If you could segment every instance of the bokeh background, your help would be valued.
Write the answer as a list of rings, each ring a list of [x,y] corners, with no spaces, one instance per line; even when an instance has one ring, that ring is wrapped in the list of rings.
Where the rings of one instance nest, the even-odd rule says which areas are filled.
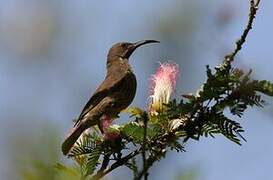
[[[234,42],[240,35],[247,21],[248,11],[248,0],[172,0],[168,1],[162,0],[139,1],[117,0],[113,1],[105,0],[96,1],[88,0],[0,0],[0,148],[0,179],[6,180],[23,179],[59,179],[52,167],[56,162],[65,161],[60,152],[60,145],[64,136],[72,124],[72,119],[76,118],[100,81],[104,79],[106,57],[107,51],[113,43],[121,41],[135,41],[145,39],[153,39],[160,40],[162,44],[141,48],[133,56],[130,60],[138,79],[138,88],[136,97],[132,106],[147,107],[148,87],[148,79],[155,70],[159,62],[170,61],[178,63],[181,69],[176,96],[196,91],[205,79],[205,65],[215,66],[223,60],[224,55],[231,51],[234,46]],[[247,131],[243,135],[249,140],[240,147],[220,136],[215,139],[203,139],[198,142],[191,141],[187,144],[187,153],[169,153],[166,158],[152,168],[150,175],[150,179],[174,179],[221,180],[255,180],[259,179],[268,180],[273,179],[273,112],[273,99],[267,98],[268,105],[263,109],[256,108],[247,111],[245,116],[240,120]],[[252,30],[244,47],[236,59],[235,65],[246,70],[252,68],[254,78],[273,80],[272,72],[273,64],[273,33],[273,0],[261,0],[261,7]],[[121,168],[106,179],[129,179],[131,173],[126,169]]]

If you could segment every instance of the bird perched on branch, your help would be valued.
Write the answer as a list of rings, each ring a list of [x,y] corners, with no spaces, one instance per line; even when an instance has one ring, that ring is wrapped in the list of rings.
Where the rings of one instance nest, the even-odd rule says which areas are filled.
[[[77,140],[85,130],[93,126],[97,125],[101,128],[101,120],[103,116],[110,118],[116,118],[120,112],[122,110],[128,107],[133,100],[135,96],[136,90],[137,85],[136,78],[129,64],[129,58],[136,49],[141,46],[145,44],[152,43],[159,43],[159,41],[151,40],[145,40],[134,43],[124,42],[118,43],[112,46],[108,52],[107,61],[107,73],[104,81],[100,85],[85,106],[82,111],[76,122],[75,126],[72,131],[62,144],[62,151],[64,155],[67,155]]]

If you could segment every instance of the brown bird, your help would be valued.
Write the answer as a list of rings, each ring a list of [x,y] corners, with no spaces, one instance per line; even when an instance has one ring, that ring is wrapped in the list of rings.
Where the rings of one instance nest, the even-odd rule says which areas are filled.
[[[112,46],[108,52],[107,61],[107,73],[105,79],[97,89],[85,106],[77,120],[77,121],[73,130],[65,140],[62,145],[62,151],[64,155],[67,155],[68,153],[82,133],[87,129],[95,125],[101,126],[100,121],[102,116],[106,116],[110,118],[116,118],[120,112],[122,110],[129,106],[133,100],[135,96],[136,90],[137,85],[136,78],[129,63],[129,58],[136,49],[141,46],[145,44],[152,43],[159,43],[159,41],[151,40],[145,40],[134,43],[124,42],[118,43]]]

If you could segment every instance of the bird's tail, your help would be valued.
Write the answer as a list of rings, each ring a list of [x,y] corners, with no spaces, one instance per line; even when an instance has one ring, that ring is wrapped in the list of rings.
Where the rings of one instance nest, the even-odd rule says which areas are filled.
[[[87,125],[86,121],[81,121],[83,122],[80,122],[77,126],[72,129],[72,131],[65,140],[62,145],[62,151],[64,155],[67,155],[75,143],[84,131],[88,128],[92,126],[94,126],[89,124]],[[96,123],[93,124],[95,125]]]

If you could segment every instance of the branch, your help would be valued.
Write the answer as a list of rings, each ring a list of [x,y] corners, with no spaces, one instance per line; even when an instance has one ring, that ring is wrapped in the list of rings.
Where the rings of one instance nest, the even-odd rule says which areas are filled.
[[[234,50],[229,54],[225,56],[225,58],[224,62],[229,63],[231,63],[234,59],[238,52],[242,49],[242,45],[245,43],[247,36],[249,32],[252,28],[252,26],[254,19],[255,19],[258,8],[260,1],[261,0],[257,0],[255,3],[255,0],[250,0],[250,6],[249,17],[247,25],[241,36],[239,40],[236,41],[236,46]]]
[[[146,146],[147,130],[148,116],[146,112],[143,116],[145,117],[143,117],[144,123],[144,128],[143,143],[142,151],[143,167],[143,171],[145,168],[147,163],[146,162]],[[147,180],[148,176],[147,170],[144,172],[143,172],[145,176],[144,176],[145,178],[143,179]]]
[[[149,157],[146,161],[146,163],[142,170],[142,171],[139,172],[137,176],[137,177],[134,178],[134,180],[141,180],[142,176],[143,178],[143,175],[146,180],[148,176],[147,173],[149,169],[153,164],[156,160],[157,159],[153,156]]]
[[[114,163],[108,168],[103,171],[96,172],[98,173],[94,175],[91,179],[96,179],[94,180],[100,179],[115,169],[119,167],[124,165],[124,164],[128,162],[128,160],[134,157],[140,153],[140,149],[137,149],[137,150],[118,160]]]
[[[110,154],[106,154],[103,159],[103,161],[100,169],[99,169],[97,173],[99,174],[103,172],[107,167],[110,161]]]

